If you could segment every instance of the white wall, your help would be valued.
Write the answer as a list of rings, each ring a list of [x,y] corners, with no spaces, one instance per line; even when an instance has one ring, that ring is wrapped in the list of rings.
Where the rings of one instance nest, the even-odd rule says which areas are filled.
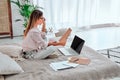
[[[12,17],[12,24],[13,32],[13,36],[16,36],[23,35],[23,32],[24,28],[22,24],[24,23],[21,21],[15,22],[16,19],[22,19],[22,18],[19,13],[18,10],[18,8],[15,4],[11,3],[11,7]],[[17,0],[13,0],[15,1]]]

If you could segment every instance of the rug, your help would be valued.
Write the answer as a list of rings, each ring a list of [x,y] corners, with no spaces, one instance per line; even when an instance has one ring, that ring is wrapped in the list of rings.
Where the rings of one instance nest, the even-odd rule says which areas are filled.
[[[120,65],[120,46],[118,47],[112,48],[100,50],[97,50],[97,52],[108,58],[113,61]]]

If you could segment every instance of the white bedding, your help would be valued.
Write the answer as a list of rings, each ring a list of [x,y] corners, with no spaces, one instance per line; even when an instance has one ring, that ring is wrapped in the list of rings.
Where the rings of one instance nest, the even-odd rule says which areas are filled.
[[[24,72],[19,74],[13,75],[5,76],[5,80],[99,80],[112,78],[116,77],[120,77],[120,67],[115,63],[106,58],[99,54],[95,51],[85,46],[84,45],[84,49],[83,47],[81,54],[79,55],[82,56],[87,57],[92,60],[91,61],[89,65],[80,65],[75,68],[68,69],[64,70],[58,71],[57,72],[52,69],[49,65],[52,61],[53,62],[67,60],[68,57],[67,56],[59,55],[59,57],[54,59],[37,60],[30,60],[18,61],[18,62],[21,66],[23,68]]]

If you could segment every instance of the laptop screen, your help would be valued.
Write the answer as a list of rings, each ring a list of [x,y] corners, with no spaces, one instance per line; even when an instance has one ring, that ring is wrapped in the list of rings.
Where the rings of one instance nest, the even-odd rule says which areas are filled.
[[[85,42],[84,40],[79,37],[75,35],[75,36],[72,42],[71,47],[72,49],[76,51],[76,52],[80,54],[80,53]]]

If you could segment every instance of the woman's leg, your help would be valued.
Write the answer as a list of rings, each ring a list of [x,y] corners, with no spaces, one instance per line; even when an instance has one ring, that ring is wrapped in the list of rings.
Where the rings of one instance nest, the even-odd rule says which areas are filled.
[[[52,46],[50,46],[45,49],[39,52],[38,50],[38,53],[34,55],[34,59],[43,59],[47,57],[53,53],[57,50],[56,47]]]
[[[63,35],[60,39],[59,42],[50,42],[49,41],[48,46],[52,45],[55,46],[62,45],[60,46],[65,46],[67,39],[71,32],[72,31],[71,28],[68,28],[68,29]]]
[[[66,34],[62,34],[64,35],[60,38],[59,42],[62,43],[63,46],[65,46],[67,39],[70,34],[72,30],[71,28],[67,28],[69,29],[64,33]]]

